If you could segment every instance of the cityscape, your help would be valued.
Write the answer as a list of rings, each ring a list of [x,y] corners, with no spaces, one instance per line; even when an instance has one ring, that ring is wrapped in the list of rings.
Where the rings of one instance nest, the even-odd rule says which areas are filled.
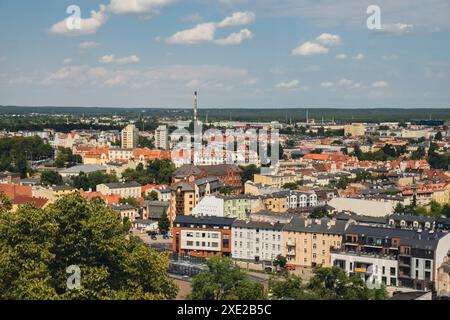
[[[93,5],[84,0],[76,5],[64,2],[61,10],[48,3],[49,12],[41,19],[27,21],[27,25],[48,26],[37,39],[48,39],[35,46],[52,54],[47,58],[36,52],[36,65],[24,61],[24,53],[30,44],[18,45],[9,34],[0,34],[0,39],[11,48],[0,48],[0,300],[134,300],[185,301],[175,314],[210,318],[218,310],[190,305],[193,301],[229,301],[222,314],[270,315],[270,304],[282,300],[294,305],[300,300],[448,300],[450,296],[450,170],[449,45],[438,42],[448,36],[450,6],[438,0],[423,13],[443,8],[447,15],[436,13],[432,30],[424,29],[429,20],[410,13],[394,14],[396,6],[380,0],[380,7],[349,0],[345,8],[362,16],[352,19],[326,0],[321,7],[309,1],[219,1],[210,7],[200,0],[191,5],[170,0],[102,1]],[[151,57],[142,53],[149,45],[131,45],[140,41],[141,31],[130,32],[149,23],[163,28],[147,32],[153,36],[154,65],[144,65]],[[305,32],[292,44],[288,33],[278,39],[268,28],[272,20],[274,29],[291,26]],[[356,27],[361,20],[368,35],[367,46],[378,48],[379,61],[356,44],[363,31]],[[433,53],[411,52],[413,46],[426,37]],[[121,25],[130,38],[111,40],[109,30]],[[6,11],[17,12],[19,5],[1,3],[0,17],[9,22]],[[265,30],[274,40],[273,48],[264,47],[257,33]],[[405,63],[402,56],[427,70],[421,77]],[[379,9],[392,21],[377,27]],[[239,300],[250,302],[237,312],[229,302]],[[278,56],[288,43],[292,46],[289,59]],[[61,52],[62,63],[54,71],[55,52]],[[176,16],[178,22],[170,26],[165,23]],[[196,26],[180,31],[178,24]],[[137,54],[124,56],[131,47]],[[315,14],[319,7],[329,14]]]

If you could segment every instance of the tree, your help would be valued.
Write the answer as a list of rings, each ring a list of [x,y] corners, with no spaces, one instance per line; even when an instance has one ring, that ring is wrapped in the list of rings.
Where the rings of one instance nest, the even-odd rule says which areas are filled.
[[[61,185],[63,184],[63,180],[62,176],[55,171],[50,170],[46,170],[41,173],[41,184],[45,186]]]
[[[242,183],[244,183],[248,181],[253,181],[255,173],[256,174],[260,174],[261,170],[256,165],[252,164],[251,165],[245,166],[240,166],[241,170],[241,179]]]
[[[442,141],[443,137],[442,132],[440,131],[438,131],[435,136],[435,138],[434,136],[435,140]]]
[[[284,268],[286,267],[287,261],[286,257],[282,256],[283,255],[278,255],[273,262],[273,263],[275,266],[279,266],[280,268]]]
[[[191,300],[261,300],[266,298],[263,285],[258,282],[253,282],[246,273],[245,273],[229,258],[216,256],[206,261],[208,270],[200,273],[193,278],[192,285],[192,292],[189,297]]]
[[[72,150],[69,148],[58,147],[57,155],[55,161],[55,166],[59,168],[68,167],[70,167],[82,162],[81,156],[73,154]]]
[[[170,221],[168,217],[166,209],[165,211],[164,209],[163,213],[160,218],[158,222],[158,227],[161,233],[162,232],[168,232],[170,228]]]
[[[224,195],[228,195],[232,194],[233,190],[233,188],[229,186],[222,186],[219,188],[219,192]]]
[[[101,171],[97,171],[87,174],[82,172],[77,176],[72,177],[72,184],[75,188],[79,189],[83,189],[85,191],[91,190],[96,191],[96,186],[100,184],[119,182],[116,176],[112,174],[108,174]]]
[[[155,148],[154,143],[154,139],[149,139],[145,137],[141,136],[139,136],[139,138],[138,143],[139,147],[144,148],[153,149]]]
[[[280,279],[277,277],[270,280],[270,287],[274,297],[278,299],[292,299],[301,300],[305,299],[326,300],[381,300],[387,298],[387,293],[384,287],[377,289],[369,289],[364,281],[359,275],[352,275],[348,276],[345,271],[337,267],[327,268],[317,267],[313,269],[313,276],[307,284],[303,284],[300,277],[293,275],[286,275]]]
[[[119,204],[127,204],[136,208],[139,207],[139,204],[135,197],[129,197],[127,198],[120,198],[119,200]]]
[[[326,207],[316,207],[318,208],[314,208],[309,216],[309,218],[315,219],[319,219],[327,217],[330,217],[330,215],[327,210]]]
[[[449,218],[450,218],[450,206],[449,204],[445,204],[442,209],[442,210],[441,214],[446,217]]]
[[[144,197],[146,201],[147,200],[154,201],[158,201],[159,197],[157,192],[153,190],[149,194]]]
[[[56,299],[61,300],[78,299],[174,299],[178,290],[167,274],[168,258],[166,254],[158,253],[144,244],[142,240],[127,233],[124,229],[120,215],[107,206],[91,203],[76,193],[58,199],[43,210],[30,205],[21,206],[16,212],[0,214],[0,298],[12,300],[31,299]],[[68,275],[65,270],[70,266],[78,266],[81,271],[81,289],[69,290],[67,286]]]
[[[0,192],[0,213],[4,212],[5,211],[10,211],[12,208],[12,202],[10,198],[3,192]]]
[[[394,210],[394,214],[400,215],[404,215],[405,213],[405,209],[404,205],[399,202],[396,206]]]
[[[170,183],[172,179],[173,174],[176,169],[175,164],[171,160],[165,159],[155,159],[148,162],[147,167],[147,173],[152,181],[157,184],[161,184]]]

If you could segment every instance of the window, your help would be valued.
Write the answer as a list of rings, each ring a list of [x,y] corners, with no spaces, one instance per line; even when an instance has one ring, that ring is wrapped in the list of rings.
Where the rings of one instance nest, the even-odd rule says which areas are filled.
[[[415,259],[415,267],[418,268],[419,266],[419,259]]]
[[[431,272],[427,271],[425,273],[425,279],[426,281],[430,281],[431,279]]]
[[[395,276],[396,274],[396,268],[395,267],[391,267],[390,270],[390,274],[391,276]]]
[[[384,276],[385,272],[385,266],[383,266],[382,269],[382,273]]]
[[[390,281],[390,285],[393,286],[397,286],[396,279],[397,278],[391,278]]]
[[[425,260],[425,269],[431,269],[431,261],[429,260]]]
[[[187,241],[187,246],[193,246],[193,241]]]

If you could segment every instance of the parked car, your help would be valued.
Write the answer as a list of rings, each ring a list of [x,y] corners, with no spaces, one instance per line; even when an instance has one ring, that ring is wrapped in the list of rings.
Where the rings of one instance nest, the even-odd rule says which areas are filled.
[[[287,270],[295,270],[295,266],[290,264],[287,264],[286,267]]]
[[[152,235],[150,236],[151,240],[157,240],[157,239],[156,235]]]
[[[166,234],[164,234],[163,237],[163,239],[168,240],[166,239],[170,239],[170,237]]]

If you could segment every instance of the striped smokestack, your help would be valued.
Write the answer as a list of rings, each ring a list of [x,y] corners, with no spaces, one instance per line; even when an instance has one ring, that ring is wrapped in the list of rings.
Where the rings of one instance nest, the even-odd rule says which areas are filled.
[[[198,109],[198,97],[197,92],[194,92],[194,121],[197,121]]]

